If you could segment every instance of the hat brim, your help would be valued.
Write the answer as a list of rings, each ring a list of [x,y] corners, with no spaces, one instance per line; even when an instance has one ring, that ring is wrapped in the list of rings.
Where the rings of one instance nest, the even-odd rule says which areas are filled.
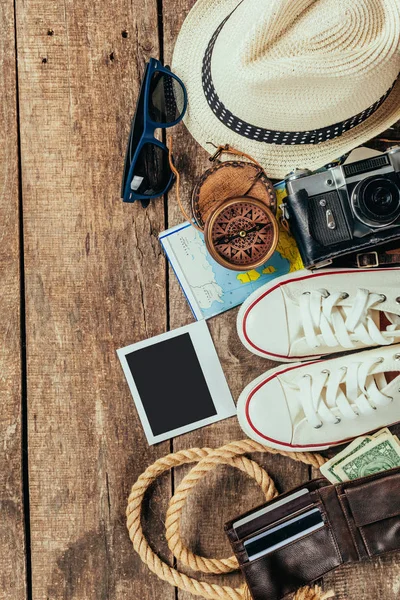
[[[203,91],[202,80],[202,61],[209,42],[218,26],[232,11],[239,4],[240,0],[198,0],[187,16],[178,36],[173,55],[173,70],[184,82],[188,95],[188,107],[184,122],[189,131],[200,145],[210,153],[215,150],[210,142],[217,146],[221,144],[228,144],[249,154],[261,164],[271,178],[280,179],[296,168],[308,168],[313,170],[321,167],[380,134],[400,119],[400,76],[384,103],[368,119],[340,136],[317,145],[308,144],[287,146],[256,141],[236,133],[222,123],[215,115],[209,106]],[[229,68],[229,57],[227,57],[227,68]]]

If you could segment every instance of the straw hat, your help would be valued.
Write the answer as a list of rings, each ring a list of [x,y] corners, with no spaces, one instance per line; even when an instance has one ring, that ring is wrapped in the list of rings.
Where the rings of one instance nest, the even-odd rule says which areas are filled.
[[[210,152],[214,150],[207,142],[218,145],[227,143],[251,155],[261,163],[270,177],[281,178],[296,167],[318,168],[377,135],[400,119],[400,0],[198,0],[188,15],[179,34],[173,57],[173,70],[183,80],[188,92],[188,108],[185,123],[196,140]]]

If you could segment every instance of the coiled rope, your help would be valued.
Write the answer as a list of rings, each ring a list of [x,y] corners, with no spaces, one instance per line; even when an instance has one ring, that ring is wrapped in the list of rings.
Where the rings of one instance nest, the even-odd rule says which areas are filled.
[[[166,520],[166,536],[169,547],[176,559],[192,569],[204,573],[221,574],[231,572],[239,567],[235,556],[223,559],[212,559],[194,555],[183,543],[180,534],[180,517],[189,492],[201,478],[220,464],[230,465],[239,469],[254,479],[262,490],[267,502],[278,495],[273,481],[265,470],[256,463],[242,455],[252,452],[279,454],[318,468],[326,461],[321,455],[309,453],[295,453],[280,451],[262,445],[254,441],[248,439],[230,443],[217,449],[203,448],[194,448],[173,453],[159,459],[142,473],[132,488],[128,499],[127,516],[127,526],[134,549],[149,569],[161,579],[180,589],[209,600],[251,600],[251,595],[246,585],[238,588],[213,584],[190,577],[165,563],[151,549],[144,534],[141,523],[142,505],[146,491],[156,478],[166,471],[181,465],[197,462],[196,466],[183,478],[169,504]],[[304,587],[296,593],[293,600],[323,600],[333,597],[333,592],[322,592],[321,587]]]

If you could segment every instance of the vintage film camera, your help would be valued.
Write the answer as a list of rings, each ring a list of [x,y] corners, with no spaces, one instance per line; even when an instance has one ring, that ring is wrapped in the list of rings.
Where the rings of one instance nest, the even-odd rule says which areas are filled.
[[[338,166],[313,174],[309,171],[295,171],[285,178],[288,195],[282,208],[284,216],[288,219],[292,233],[296,239],[305,267],[312,268],[325,266],[332,263],[334,259],[349,253],[361,253],[375,246],[400,239],[400,147],[395,147],[384,154],[342,166]]]

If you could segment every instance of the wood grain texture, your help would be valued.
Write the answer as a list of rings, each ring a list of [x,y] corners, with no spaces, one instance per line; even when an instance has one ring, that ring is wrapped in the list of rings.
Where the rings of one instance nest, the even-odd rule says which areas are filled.
[[[165,227],[183,221],[171,190],[166,216],[162,199],[152,202],[147,210],[119,202],[119,186],[130,119],[133,113],[145,62],[149,56],[160,56],[157,26],[162,15],[165,62],[169,65],[177,33],[194,0],[123,0],[107,1],[16,0],[18,46],[26,291],[28,402],[32,561],[32,600],[120,600],[129,598],[190,600],[189,594],[178,592],[152,575],[132,550],[125,524],[126,499],[131,485],[147,466],[171,449],[168,442],[149,449],[115,353],[116,348],[194,321],[172,270],[167,271],[157,236]],[[3,293],[0,297],[0,329],[6,342],[1,355],[0,390],[5,401],[0,420],[1,471],[7,471],[6,487],[1,493],[2,520],[0,530],[0,598],[25,599],[20,453],[20,381],[18,311],[17,145],[15,119],[15,84],[12,4],[7,0],[0,6],[0,22],[6,24],[0,46],[1,63],[7,65],[0,75],[0,89],[7,91],[0,112],[6,133],[0,156],[7,168],[0,177],[1,240],[0,253]],[[183,536],[192,550],[209,557],[231,554],[222,529],[225,520],[263,501],[260,491],[243,475],[223,467],[199,485],[188,500],[183,520]],[[394,555],[364,565],[347,567],[327,576],[325,584],[335,588],[338,600],[394,600],[399,597],[398,558]],[[208,323],[235,400],[246,384],[273,365],[248,353],[238,341],[235,325],[236,311],[230,311]],[[189,203],[195,178],[208,167],[207,156],[181,125],[173,130],[177,166],[182,174],[182,197]],[[153,489],[144,516],[152,546],[171,561],[163,536],[164,511],[171,493],[171,477],[165,476]],[[234,418],[178,438],[173,443],[173,450],[195,446],[218,446],[244,436]],[[280,457],[261,457],[281,492],[307,480],[309,468]],[[237,585],[243,581],[238,574],[225,578],[226,584]],[[181,469],[173,476],[178,483],[188,469]]]
[[[146,59],[158,53],[156,0],[77,2],[17,0],[21,117],[22,172],[25,236],[30,481],[33,600],[114,600],[128,597],[173,599],[174,590],[148,573],[134,553],[127,534],[125,516],[127,493],[144,466],[169,451],[169,443],[149,450],[115,352],[117,348],[166,330],[165,262],[156,236],[164,223],[163,204],[153,205],[147,210],[120,202],[119,191],[125,146]],[[151,511],[170,495],[170,480],[166,477],[157,488]],[[157,525],[150,533],[157,546],[159,531]]]
[[[195,553],[210,557],[231,556],[232,552],[223,530],[224,523],[229,519],[263,502],[263,497],[256,484],[242,474],[228,467],[219,467],[217,471],[209,475],[197,485],[186,504],[182,520],[183,539]],[[235,401],[246,384],[272,366],[272,363],[250,354],[241,344],[236,332],[236,320],[237,310],[232,310],[208,321],[210,329],[222,366]],[[174,132],[174,152],[177,166],[182,175],[181,196],[189,208],[194,182],[210,165],[207,154],[193,139],[184,126],[180,125]],[[174,450],[195,446],[217,447],[234,440],[245,438],[235,417],[174,439]],[[279,456],[258,456],[253,457],[263,465],[274,479],[279,490],[290,488],[308,479],[308,467],[298,464]],[[177,34],[190,7],[194,4],[193,0],[163,0],[164,20],[164,45],[165,63],[171,64],[173,48]],[[185,299],[173,272],[170,269],[170,327],[174,328],[193,320]],[[168,199],[168,217],[169,227],[183,221],[172,189]],[[227,585],[237,586],[243,583],[242,577],[237,573],[223,577],[205,577],[208,581],[223,582]],[[188,470],[181,468],[175,475],[176,485]],[[178,591],[178,598],[189,600],[191,595]]]
[[[0,4],[0,20],[2,33],[0,37],[0,128],[2,139],[0,145],[0,276],[1,283],[0,302],[0,337],[1,341],[0,362],[0,394],[1,402],[0,425],[0,471],[1,475],[0,500],[0,599],[9,600],[23,600],[26,596],[25,548],[22,486],[21,417],[22,400],[21,395],[21,351],[19,244],[19,185],[16,83],[16,69],[13,1],[6,0]]]

